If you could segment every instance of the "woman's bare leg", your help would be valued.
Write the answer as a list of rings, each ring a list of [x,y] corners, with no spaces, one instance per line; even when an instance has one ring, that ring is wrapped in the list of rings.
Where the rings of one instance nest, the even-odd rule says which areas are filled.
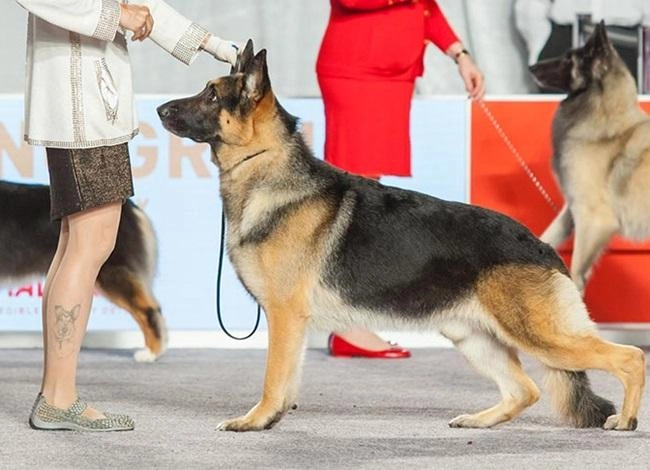
[[[64,218],[61,230],[61,239],[47,277],[44,293],[44,346],[45,350],[44,373],[41,392],[49,404],[61,408],[67,408],[78,398],[76,388],[76,373],[80,348],[85,334],[92,303],[95,283],[99,270],[114,248],[121,212],[122,204],[117,202],[73,214]],[[104,416],[89,407],[84,414],[91,418]]]
[[[43,289],[42,306],[42,313],[46,312],[46,307],[48,300],[51,283],[57,271],[66,248],[69,235],[69,230],[67,218],[62,218],[60,225],[60,230],[57,248],[47,273]],[[42,314],[43,347],[44,363],[43,370],[47,369],[47,352],[48,348],[47,335],[47,316]],[[43,382],[40,389],[43,389],[44,384]]]

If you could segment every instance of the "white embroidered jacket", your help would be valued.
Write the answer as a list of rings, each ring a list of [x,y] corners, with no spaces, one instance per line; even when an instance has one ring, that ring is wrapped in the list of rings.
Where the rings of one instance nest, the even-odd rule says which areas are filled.
[[[62,148],[86,148],[124,143],[138,133],[133,96],[131,69],[125,36],[119,27],[120,10],[119,3],[125,0],[15,0],[29,12],[27,50],[25,108],[25,138],[30,144]],[[129,2],[148,6],[155,23],[150,38],[161,47],[186,64],[190,64],[196,55],[202,42],[209,34],[206,30],[182,16],[162,0],[138,0]]]

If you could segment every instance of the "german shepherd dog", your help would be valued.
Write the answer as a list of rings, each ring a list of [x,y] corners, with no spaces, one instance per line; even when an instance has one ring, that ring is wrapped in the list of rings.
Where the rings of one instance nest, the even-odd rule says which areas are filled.
[[[531,66],[531,72],[539,85],[568,93],[556,112],[553,122],[553,168],[566,202],[559,214],[541,236],[542,240],[556,247],[575,231],[575,240],[571,263],[571,275],[579,290],[583,291],[593,265],[611,237],[616,234],[635,240],[650,239],[650,117],[640,109],[634,79],[608,39],[605,24],[600,22],[583,47],[569,51],[562,57],[547,60]]]
[[[151,221],[139,207],[129,200],[123,207],[115,249],[98,274],[97,287],[113,303],[128,311],[138,324],[144,336],[146,349],[136,352],[135,359],[142,362],[154,361],[166,350],[167,331],[160,307],[152,292],[151,287],[157,263],[157,244]],[[47,272],[57,247],[60,224],[51,222],[49,212],[50,207],[48,186],[0,181],[0,283],[41,276]]]
[[[220,171],[220,191],[228,223],[227,251],[242,283],[264,309],[268,323],[268,353],[262,399],[245,415],[222,422],[217,429],[239,431],[268,429],[278,422],[296,400],[306,331],[309,326],[340,330],[354,324],[421,331],[437,329],[453,343],[478,370],[496,382],[503,398],[496,406],[474,414],[464,414],[449,421],[451,427],[489,427],[510,420],[537,401],[541,392],[525,373],[517,356],[517,349],[534,355],[547,366],[558,411],[574,426],[634,430],[645,379],[645,354],[636,347],[613,344],[600,339],[577,290],[557,253],[518,223],[496,212],[456,202],[448,202],[415,192],[390,187],[337,170],[312,155],[297,127],[297,120],[279,104],[271,88],[264,49],[255,55],[250,40],[230,75],[209,82],[199,95],[162,104],[157,110],[165,128],[179,136],[211,144],[212,159]],[[606,369],[623,383],[625,395],[621,414],[617,414],[612,403],[592,393],[584,368]]]

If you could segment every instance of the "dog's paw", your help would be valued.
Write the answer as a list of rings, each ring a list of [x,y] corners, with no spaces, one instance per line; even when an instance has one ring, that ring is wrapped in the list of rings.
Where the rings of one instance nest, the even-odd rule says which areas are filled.
[[[221,431],[233,431],[237,432],[254,431],[258,431],[263,429],[263,428],[250,422],[245,416],[236,418],[227,420],[222,422],[217,425],[216,430]]]
[[[133,357],[136,362],[154,362],[159,357],[148,348],[144,348],[135,352]]]
[[[237,432],[254,431],[259,431],[272,428],[281,418],[284,414],[284,412],[278,412],[276,414],[266,417],[255,414],[249,414],[221,422],[215,429],[219,431],[233,431]]]
[[[221,431],[233,431],[238,432],[255,431],[259,431],[270,428],[270,426],[266,427],[264,423],[255,422],[249,419],[245,416],[240,417],[224,421],[217,425],[216,430]]]
[[[602,427],[606,430],[611,430],[632,431],[636,429],[638,425],[638,421],[636,417],[632,417],[626,420],[622,420],[621,414],[616,414],[608,417],[606,421]]]
[[[491,426],[476,418],[475,415],[466,415],[460,415],[449,421],[448,425],[452,428],[487,428]]]

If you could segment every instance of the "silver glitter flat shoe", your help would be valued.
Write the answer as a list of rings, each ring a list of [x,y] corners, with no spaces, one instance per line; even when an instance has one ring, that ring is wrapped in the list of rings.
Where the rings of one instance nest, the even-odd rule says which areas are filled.
[[[98,419],[91,419],[81,415],[87,407],[87,404],[78,399],[67,409],[63,409],[55,407],[47,403],[44,396],[39,393],[33,407],[29,420],[29,424],[33,429],[44,430],[69,430],[99,432],[106,431],[125,431],[134,429],[134,421],[129,417],[125,415],[118,415],[107,413],[102,413],[107,417]]]

